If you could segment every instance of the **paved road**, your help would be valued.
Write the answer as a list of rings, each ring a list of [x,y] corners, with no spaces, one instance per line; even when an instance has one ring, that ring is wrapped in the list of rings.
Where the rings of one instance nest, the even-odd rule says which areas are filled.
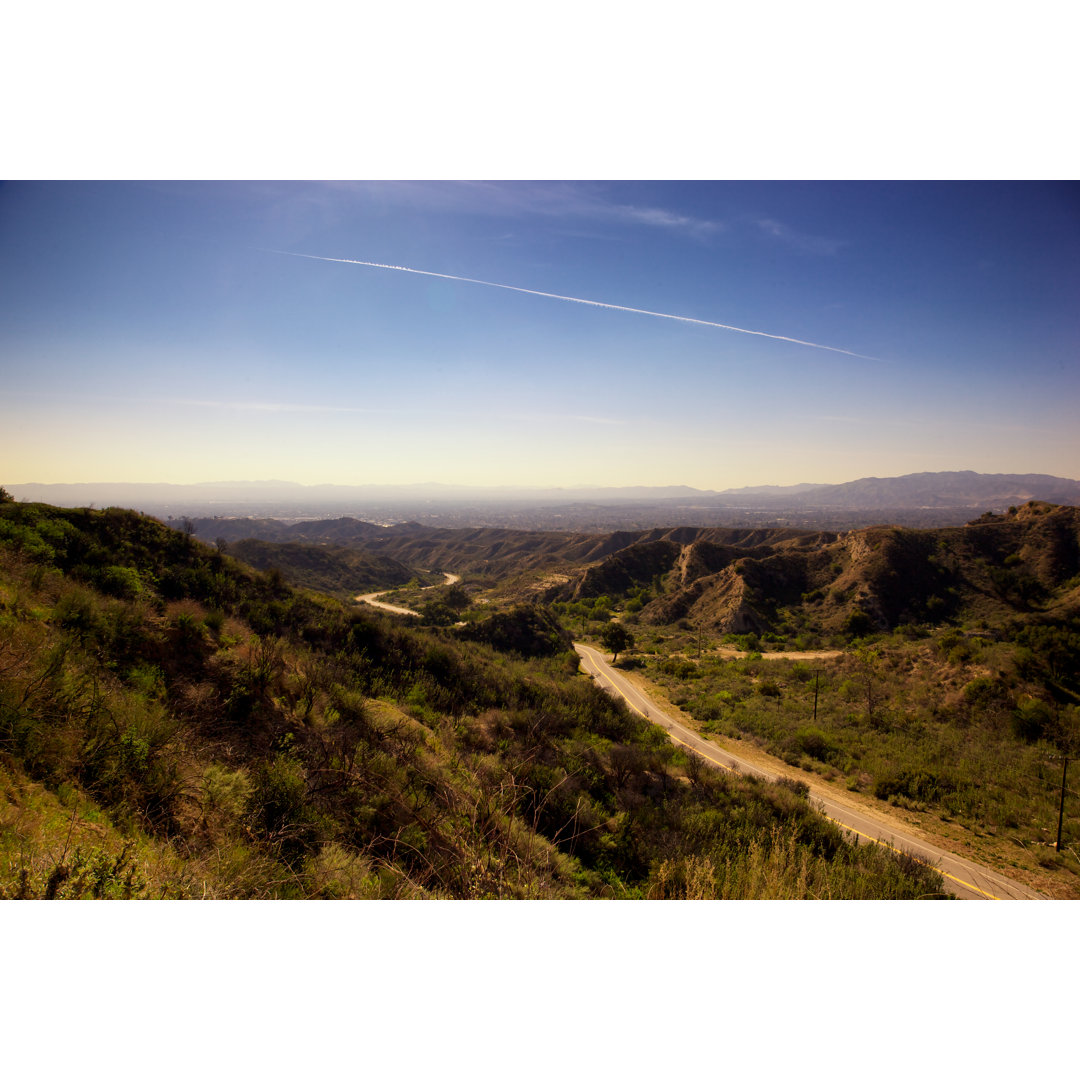
[[[945,878],[946,886],[961,899],[1045,899],[1040,894],[1026,886],[950,853],[905,828],[893,825],[840,800],[835,792],[811,782],[812,801],[828,817],[850,834],[855,834],[862,840],[877,842],[905,851],[935,866]],[[780,775],[741,758],[697,734],[672,717],[608,663],[601,652],[587,645],[574,643],[585,669],[601,686],[623,698],[632,709],[666,730],[673,741],[692,750],[717,767],[749,774],[771,781]]]
[[[377,608],[397,614],[409,615],[419,617],[420,613],[407,607],[394,605],[379,601],[379,597],[392,590],[384,590],[366,594],[359,595],[354,598],[357,602],[366,603]],[[451,585],[461,580],[460,576],[444,571],[445,585]],[[428,586],[427,589],[434,588],[437,586]]]

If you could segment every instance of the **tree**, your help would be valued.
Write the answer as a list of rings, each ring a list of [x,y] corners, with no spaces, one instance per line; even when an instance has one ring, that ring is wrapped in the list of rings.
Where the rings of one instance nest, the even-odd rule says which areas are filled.
[[[15,501],[13,496],[2,487],[0,487],[0,503],[11,502]]]
[[[613,653],[612,663],[615,663],[619,652],[632,649],[634,644],[633,635],[620,623],[613,622],[605,626],[601,634],[601,642],[606,649],[610,649]]]
[[[844,631],[851,639],[863,637],[871,633],[874,629],[874,621],[868,613],[860,609],[854,609],[847,617],[843,626]]]
[[[467,592],[458,584],[452,584],[446,590],[442,597],[441,602],[446,606],[456,611],[461,611],[471,606],[471,598]]]
[[[451,626],[457,619],[457,612],[445,603],[438,601],[433,601],[424,605],[419,613],[421,617],[421,624],[431,626]]]

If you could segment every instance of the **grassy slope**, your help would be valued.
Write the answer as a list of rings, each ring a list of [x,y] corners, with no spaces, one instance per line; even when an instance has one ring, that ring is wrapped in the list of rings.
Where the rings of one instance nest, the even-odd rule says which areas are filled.
[[[394,559],[351,548],[325,544],[275,543],[247,538],[228,545],[228,553],[243,562],[260,570],[277,569],[290,584],[334,595],[350,596],[363,591],[392,588],[406,584],[415,576],[413,571]]]
[[[0,505],[0,778],[6,798],[0,821],[0,888],[6,896],[356,897],[821,896],[914,897],[937,891],[937,876],[876,849],[851,849],[795,790],[717,774],[680,755],[653,729],[595,689],[566,653],[532,661],[442,632],[403,628],[324,597],[303,594],[135,513]]]

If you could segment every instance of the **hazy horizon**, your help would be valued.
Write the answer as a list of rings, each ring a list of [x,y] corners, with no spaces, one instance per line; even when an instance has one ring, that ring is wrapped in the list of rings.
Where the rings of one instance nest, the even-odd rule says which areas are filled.
[[[560,484],[460,484],[430,480],[420,480],[397,483],[374,482],[359,484],[290,481],[277,478],[228,478],[212,480],[184,481],[135,481],[113,480],[69,481],[24,481],[8,483],[9,488],[36,487],[118,487],[126,486],[169,487],[245,487],[355,488],[443,488],[483,491],[533,492],[542,493],[559,491],[636,490],[658,491],[679,489],[708,494],[720,494],[776,488],[808,488],[848,484],[867,479],[890,480],[922,475],[931,476],[968,473],[980,476],[996,476],[1041,475],[1058,479],[1077,480],[1057,474],[982,473],[977,470],[957,469],[904,474],[896,476],[851,476],[844,480],[828,482],[805,480],[789,484],[736,484],[724,489],[709,489],[681,483],[605,485],[580,483]]]
[[[562,488],[683,485],[709,492],[950,470],[1080,476],[1077,288],[1080,284],[1080,201],[1076,184],[1021,182],[423,182],[19,182],[0,185],[0,264],[4,317],[0,338],[9,412],[0,435],[1,483],[206,483],[264,476],[301,484]]]

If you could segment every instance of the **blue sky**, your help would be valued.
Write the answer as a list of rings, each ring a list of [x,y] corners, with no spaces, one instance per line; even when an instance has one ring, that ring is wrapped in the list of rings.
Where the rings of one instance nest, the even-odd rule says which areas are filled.
[[[287,479],[307,483],[451,483],[497,485],[685,484],[715,489],[765,483],[830,482],[924,471],[1041,472],[1080,478],[1080,186],[1057,183],[697,182],[71,182],[0,185],[0,366],[6,403],[0,433],[0,483]],[[401,266],[796,338],[824,348],[461,281],[284,254],[280,251]]]

